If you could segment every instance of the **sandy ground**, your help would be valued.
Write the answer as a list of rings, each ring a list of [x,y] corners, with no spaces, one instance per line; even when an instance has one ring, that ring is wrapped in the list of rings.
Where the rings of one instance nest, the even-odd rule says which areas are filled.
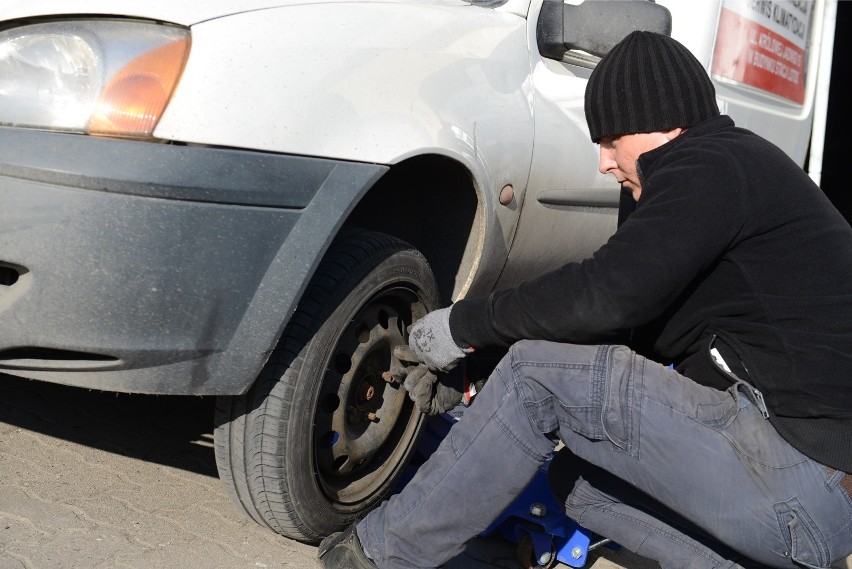
[[[63,569],[164,568],[196,569],[219,568],[319,568],[315,547],[285,539],[245,518],[230,502],[217,478],[212,443],[212,398],[119,395],[67,387],[0,375],[0,569],[25,568]],[[445,565],[449,569],[518,568],[514,544],[496,537],[475,539],[465,554]],[[586,566],[596,569],[651,569],[659,566],[621,549],[600,548],[591,554]]]

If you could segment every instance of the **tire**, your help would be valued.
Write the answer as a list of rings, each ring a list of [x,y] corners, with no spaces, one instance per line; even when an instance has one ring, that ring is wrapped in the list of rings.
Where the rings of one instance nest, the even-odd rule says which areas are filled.
[[[393,492],[415,448],[424,420],[400,386],[383,380],[381,375],[389,366],[392,347],[407,342],[407,325],[441,305],[435,279],[424,256],[406,243],[381,233],[357,231],[338,240],[325,256],[271,357],[248,392],[242,396],[218,398],[216,407],[215,450],[218,473],[233,501],[253,520],[288,538],[313,543],[349,525]]]

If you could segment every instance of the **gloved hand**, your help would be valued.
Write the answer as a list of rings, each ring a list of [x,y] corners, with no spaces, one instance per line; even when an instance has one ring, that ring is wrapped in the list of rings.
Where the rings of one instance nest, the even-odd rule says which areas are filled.
[[[426,365],[421,363],[412,369],[406,377],[403,385],[419,410],[428,415],[436,415],[454,409],[462,400],[463,394],[461,382],[454,380],[453,376],[459,376],[459,374],[443,375],[439,378],[433,373],[429,369]]]
[[[398,346],[393,350],[394,357],[390,372],[398,382],[402,383],[418,410],[428,415],[434,415],[446,412],[454,408],[462,402],[469,406],[472,398],[482,386],[485,380],[469,386],[460,370],[438,376],[429,369],[425,364],[417,362],[417,358],[413,351],[407,346]],[[406,362],[415,364],[405,367]]]
[[[472,347],[464,351],[455,342],[450,331],[449,319],[452,306],[431,312],[413,324],[410,328],[409,345],[416,355],[419,361],[423,363],[430,369],[438,371],[448,371],[454,368],[465,355],[473,351]]]

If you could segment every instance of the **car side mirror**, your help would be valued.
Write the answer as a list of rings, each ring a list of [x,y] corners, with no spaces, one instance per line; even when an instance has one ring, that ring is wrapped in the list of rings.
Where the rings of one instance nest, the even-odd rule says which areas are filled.
[[[649,31],[670,35],[672,24],[669,10],[651,0],[586,0],[578,5],[565,4],[563,0],[544,0],[537,24],[537,40],[539,51],[542,56],[563,61],[566,51],[573,50],[581,51],[600,58],[607,53],[630,32],[637,30]]]

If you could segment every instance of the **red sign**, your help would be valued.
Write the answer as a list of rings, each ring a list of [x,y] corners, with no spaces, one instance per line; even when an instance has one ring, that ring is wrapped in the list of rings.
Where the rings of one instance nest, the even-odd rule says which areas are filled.
[[[805,62],[804,39],[799,40],[796,33],[797,44],[780,33],[728,8],[723,7],[720,16],[711,70],[714,75],[748,85],[802,104],[805,98]],[[771,16],[774,26],[791,19],[781,20],[785,13],[780,16]],[[806,26],[798,31],[803,34]]]

